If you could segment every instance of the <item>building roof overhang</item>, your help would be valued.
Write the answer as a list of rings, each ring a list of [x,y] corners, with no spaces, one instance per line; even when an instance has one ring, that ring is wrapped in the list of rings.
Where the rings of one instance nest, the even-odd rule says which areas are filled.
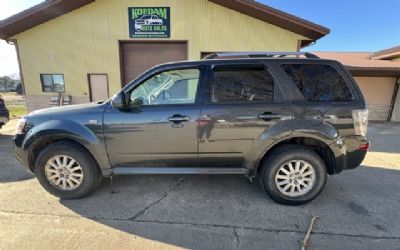
[[[400,45],[390,48],[386,49],[376,52],[371,55],[370,54],[370,59],[377,60],[387,59],[400,58]]]
[[[329,29],[319,25],[265,5],[259,3],[252,0],[207,0],[214,3],[269,23],[303,36],[309,39],[301,40],[301,48],[316,41],[329,33]],[[95,1],[96,0],[48,0],[10,17],[4,20],[0,21],[0,39],[8,39],[13,36],[62,15]]]
[[[0,21],[0,39],[8,39],[12,36],[27,30],[64,14],[81,7],[95,1],[93,0],[48,0],[23,11],[12,16],[4,20]]]
[[[313,52],[321,58],[335,60],[340,62],[347,67],[354,76],[366,76],[399,77],[400,75],[400,62],[387,60],[375,59],[371,59],[372,52]]]

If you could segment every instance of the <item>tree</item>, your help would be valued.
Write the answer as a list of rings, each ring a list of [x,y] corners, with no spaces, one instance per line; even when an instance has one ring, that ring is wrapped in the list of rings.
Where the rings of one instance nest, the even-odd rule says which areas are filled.
[[[16,81],[7,76],[2,76],[4,77],[0,77],[0,92],[2,92],[15,91],[16,87]]]

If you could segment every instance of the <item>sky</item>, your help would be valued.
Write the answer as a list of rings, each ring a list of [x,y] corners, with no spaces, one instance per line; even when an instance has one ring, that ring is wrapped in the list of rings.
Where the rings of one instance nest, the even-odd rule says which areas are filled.
[[[305,51],[363,51],[371,52],[395,46],[400,45],[400,0],[336,0],[332,1],[320,0],[256,0],[262,3],[305,19],[326,27],[332,31],[324,38],[318,40],[316,44],[303,49]],[[0,39],[0,76],[18,73],[18,64],[14,46],[9,45],[4,41]],[[43,1],[41,0],[0,0],[0,20],[4,19],[23,10]]]
[[[284,11],[328,28],[331,30],[330,34],[320,40],[314,45],[303,49],[307,51],[355,51],[372,52],[395,46],[400,44],[400,0],[295,0],[256,0],[277,9]]]

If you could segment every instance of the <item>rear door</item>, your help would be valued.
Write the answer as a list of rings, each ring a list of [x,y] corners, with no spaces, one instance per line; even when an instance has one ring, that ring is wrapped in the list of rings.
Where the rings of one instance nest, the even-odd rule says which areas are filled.
[[[272,127],[284,120],[290,119],[291,115],[291,106],[284,96],[277,80],[271,73],[267,65],[262,63],[246,62],[245,63],[217,64],[211,65],[209,69],[209,88],[206,88],[206,98],[202,107],[200,117],[197,121],[197,136],[199,144],[199,158],[200,166],[207,167],[242,167],[255,142]]]

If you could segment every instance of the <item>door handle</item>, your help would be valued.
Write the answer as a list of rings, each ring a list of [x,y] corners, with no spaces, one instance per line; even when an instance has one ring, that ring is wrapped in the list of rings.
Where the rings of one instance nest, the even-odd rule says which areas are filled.
[[[180,115],[173,115],[173,116],[168,118],[169,121],[175,123],[186,122],[191,120],[192,119],[188,116]]]
[[[259,118],[265,120],[280,119],[282,118],[282,115],[276,114],[261,114],[257,116]]]

